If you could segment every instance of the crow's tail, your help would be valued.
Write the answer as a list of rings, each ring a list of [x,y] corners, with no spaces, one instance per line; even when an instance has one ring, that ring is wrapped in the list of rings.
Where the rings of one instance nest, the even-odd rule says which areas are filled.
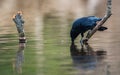
[[[106,27],[102,26],[97,30],[99,31],[103,31],[109,29]]]

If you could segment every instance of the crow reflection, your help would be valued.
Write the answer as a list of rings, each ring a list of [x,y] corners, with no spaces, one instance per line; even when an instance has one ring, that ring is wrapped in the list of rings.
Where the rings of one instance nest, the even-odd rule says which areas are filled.
[[[85,44],[84,47],[83,47],[80,49],[79,50],[75,44],[71,44],[70,49],[71,56],[73,61],[74,66],[77,68],[89,70],[87,69],[95,69],[97,64],[99,61],[99,60],[103,59],[103,55],[107,54],[106,53],[105,51],[94,51],[92,47],[88,44]]]

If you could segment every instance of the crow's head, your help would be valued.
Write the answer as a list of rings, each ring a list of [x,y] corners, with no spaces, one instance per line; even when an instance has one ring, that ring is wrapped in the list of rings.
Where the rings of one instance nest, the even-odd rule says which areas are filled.
[[[96,22],[102,20],[102,18],[99,18],[95,16],[88,16],[88,19]]]

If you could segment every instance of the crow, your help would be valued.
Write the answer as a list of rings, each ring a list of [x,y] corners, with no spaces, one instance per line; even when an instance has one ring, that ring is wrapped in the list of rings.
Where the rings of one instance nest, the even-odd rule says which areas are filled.
[[[72,26],[70,33],[70,37],[71,37],[72,44],[74,44],[74,41],[79,34],[81,34],[81,38],[80,43],[83,44],[83,40],[84,34],[87,30],[89,34],[90,31],[88,30],[92,30],[97,24],[97,22],[102,20],[102,18],[99,18],[95,16],[87,16],[89,17],[84,17],[76,19],[73,23]],[[107,29],[107,27],[104,27],[102,26],[97,30],[102,31],[103,31]]]

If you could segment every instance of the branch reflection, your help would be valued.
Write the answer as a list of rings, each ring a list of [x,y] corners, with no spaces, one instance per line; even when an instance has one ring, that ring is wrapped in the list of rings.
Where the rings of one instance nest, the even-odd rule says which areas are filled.
[[[105,55],[106,55],[106,51],[101,50],[97,51],[94,51],[92,47],[88,44],[85,44],[84,47],[83,47],[80,49],[79,50],[75,44],[71,44],[70,49],[71,56],[73,61],[73,63],[76,68],[87,70],[91,69],[95,69],[98,63],[103,59],[104,59]]]
[[[19,43],[19,48],[16,54],[16,56],[15,60],[13,64],[13,67],[15,71],[16,72],[21,74],[22,72],[22,65],[24,61],[24,53],[25,43]]]

